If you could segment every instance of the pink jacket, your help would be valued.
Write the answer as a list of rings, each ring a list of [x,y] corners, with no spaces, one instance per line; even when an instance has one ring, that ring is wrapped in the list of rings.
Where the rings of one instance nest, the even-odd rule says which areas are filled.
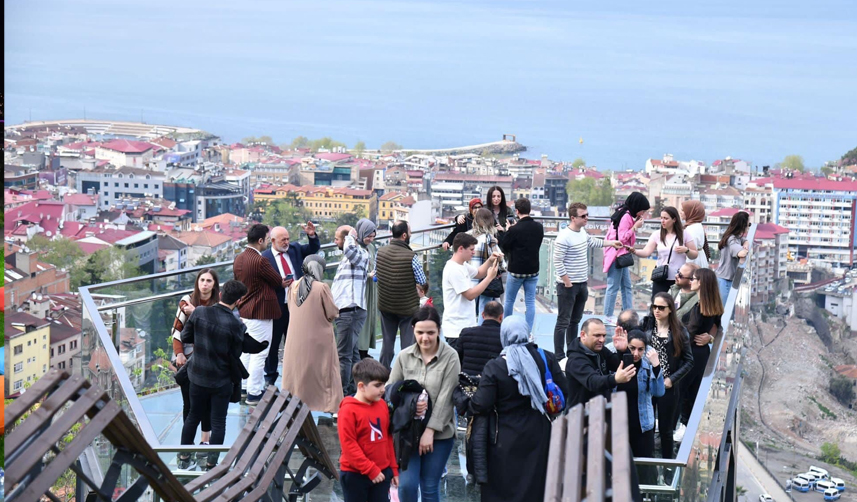
[[[607,233],[605,239],[610,240],[618,240],[624,245],[633,246],[636,241],[636,236],[634,227],[635,219],[627,212],[622,218],[617,232],[612,223]],[[624,249],[616,249],[612,247],[604,247],[603,272],[607,273],[611,265],[619,255],[629,253]]]

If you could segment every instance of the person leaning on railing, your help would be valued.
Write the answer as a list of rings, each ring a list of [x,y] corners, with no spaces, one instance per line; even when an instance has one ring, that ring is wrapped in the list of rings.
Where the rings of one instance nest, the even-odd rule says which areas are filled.
[[[747,256],[749,248],[749,243],[746,236],[750,226],[749,216],[748,212],[740,211],[733,216],[718,245],[720,252],[720,261],[716,271],[722,303],[725,305],[732,285],[732,281],[737,270],[740,260]]]
[[[216,305],[220,298],[220,288],[219,281],[216,271],[210,268],[204,268],[198,272],[194,285],[194,291],[189,295],[184,295],[180,300],[172,328],[173,362],[180,371],[176,376],[176,380],[181,390],[183,405],[183,421],[187,420],[190,409],[190,383],[187,377],[187,367],[181,370],[193,353],[193,344],[182,342],[181,333],[188,318],[197,306],[207,306]],[[202,431],[201,444],[209,444],[211,432],[210,410],[202,412]]]

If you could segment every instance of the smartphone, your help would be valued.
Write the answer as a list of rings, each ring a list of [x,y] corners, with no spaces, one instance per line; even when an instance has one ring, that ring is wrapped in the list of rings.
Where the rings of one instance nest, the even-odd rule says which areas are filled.
[[[625,368],[634,365],[633,355],[630,353],[624,353],[622,357],[622,360]]]
[[[287,280],[292,280],[294,279],[294,275],[292,274],[287,274],[285,278]]]

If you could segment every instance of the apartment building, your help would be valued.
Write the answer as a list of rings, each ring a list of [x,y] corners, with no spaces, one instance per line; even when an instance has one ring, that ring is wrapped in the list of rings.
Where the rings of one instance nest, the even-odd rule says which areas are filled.
[[[855,262],[855,220],[854,215],[857,208],[857,181],[833,181],[822,178],[773,178],[771,182],[774,195],[773,221],[777,224],[790,229],[788,250],[797,258],[807,258],[811,261],[825,263],[831,266],[850,268]]]
[[[156,171],[132,167],[121,167],[117,168],[102,167],[87,171],[79,171],[76,180],[76,190],[81,193],[93,193],[98,194],[101,207],[105,210],[124,198],[141,198],[150,197],[158,199],[164,197],[164,191],[165,173]]]
[[[6,378],[5,383],[5,391],[7,397],[20,393],[28,386],[33,384],[48,371],[50,364],[50,322],[46,320],[37,318],[25,312],[17,312],[6,315],[4,321],[4,338],[7,351],[4,369]]]
[[[772,302],[776,297],[778,291],[786,290],[784,282],[787,277],[787,271],[788,239],[789,229],[772,223],[763,223],[758,226],[755,233],[753,251],[750,255],[753,272],[751,278],[751,306],[763,305]]]
[[[381,196],[378,200],[378,225],[386,225],[399,220],[403,220],[408,221],[410,208],[416,201],[413,197],[403,192],[390,192]]]

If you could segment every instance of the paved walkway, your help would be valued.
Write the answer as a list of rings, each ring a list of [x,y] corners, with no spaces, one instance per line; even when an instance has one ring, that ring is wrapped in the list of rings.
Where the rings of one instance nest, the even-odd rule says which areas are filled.
[[[738,442],[738,471],[747,470],[758,482],[775,501],[787,501],[791,499],[782,487],[756,459],[743,443]]]

